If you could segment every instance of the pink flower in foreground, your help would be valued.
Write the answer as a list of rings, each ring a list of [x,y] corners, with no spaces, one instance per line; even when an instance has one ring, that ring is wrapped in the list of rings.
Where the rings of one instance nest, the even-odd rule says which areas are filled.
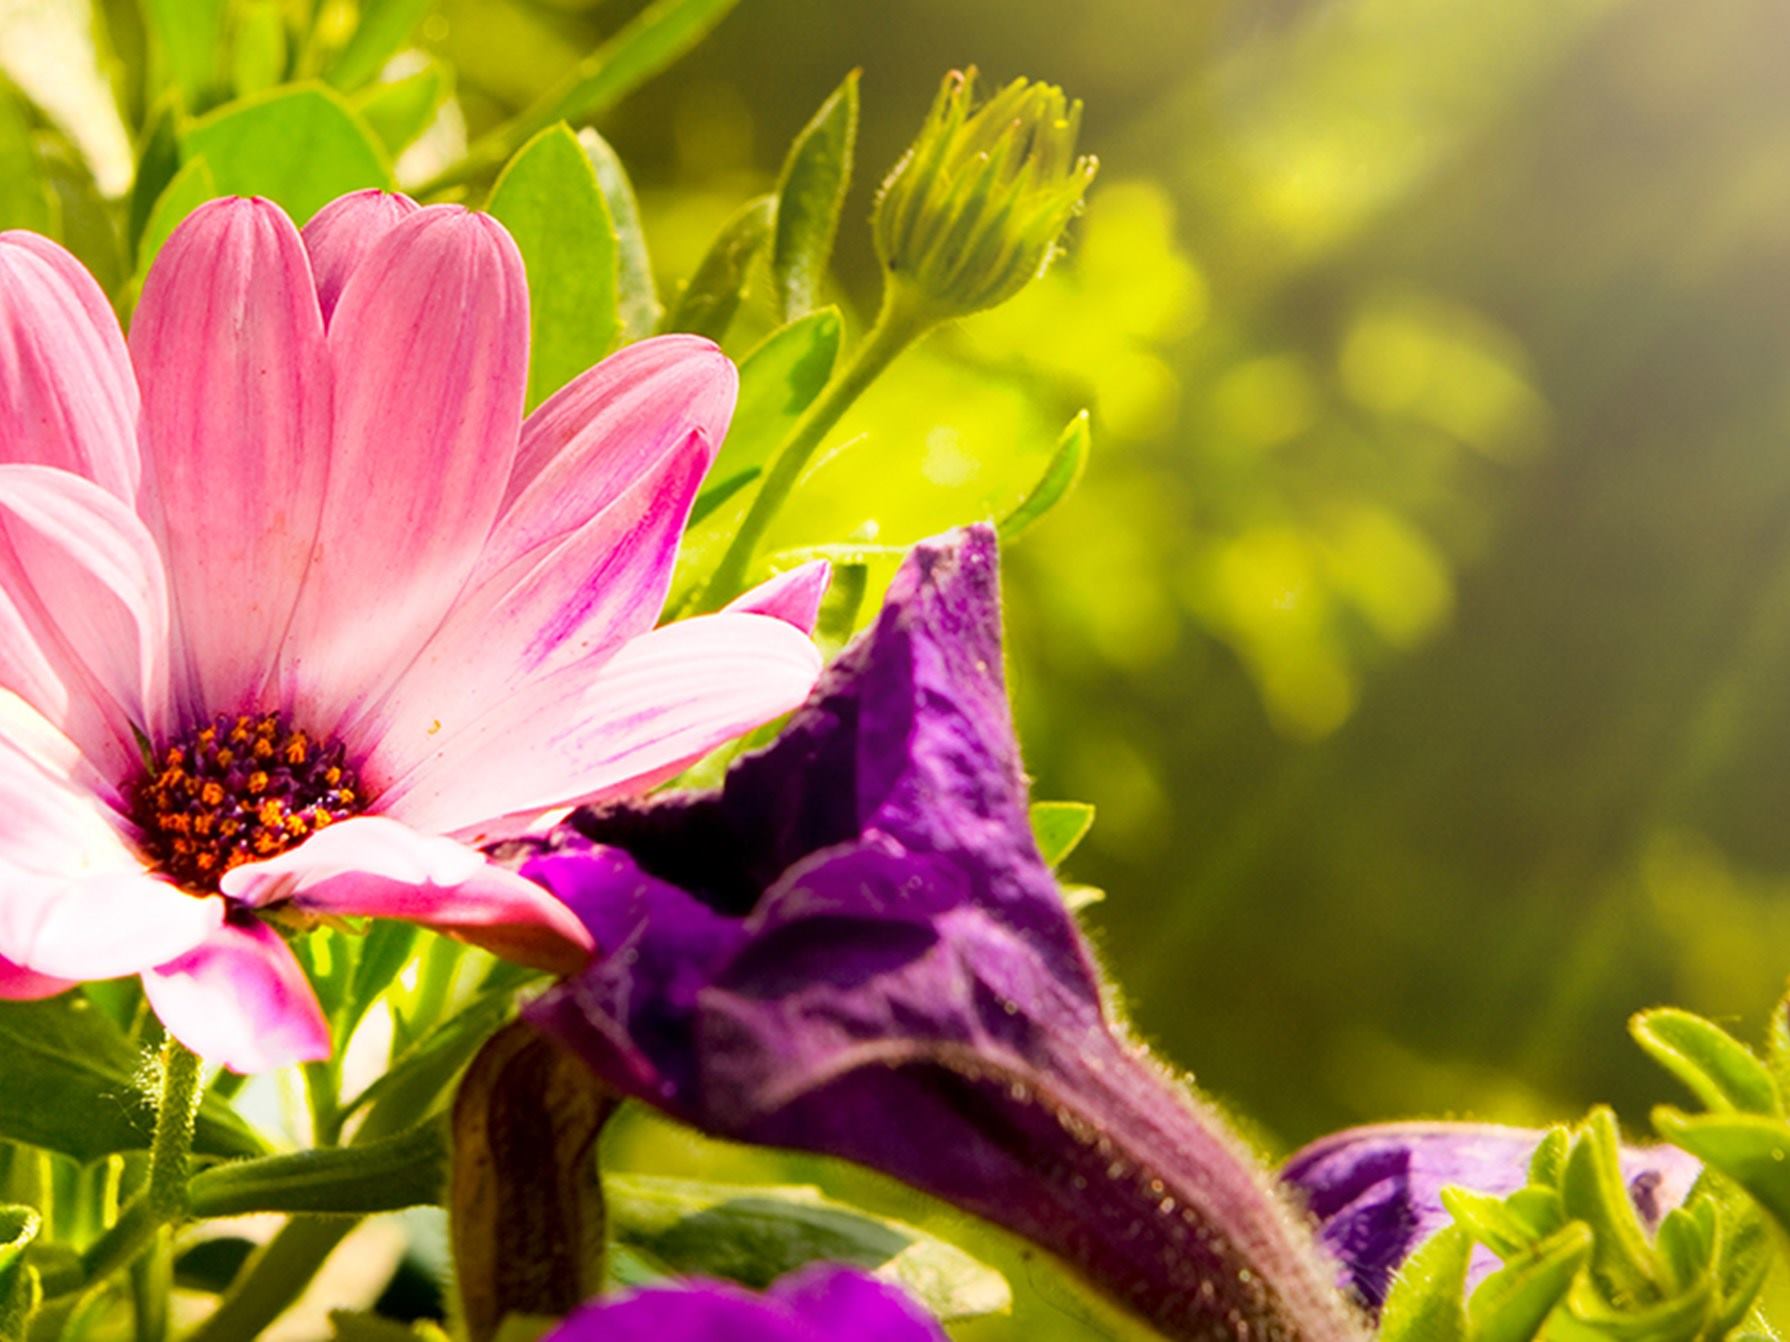
[[[167,1028],[201,1054],[244,1072],[327,1055],[328,1029],[298,962],[263,913],[406,918],[546,969],[577,969],[591,948],[580,921],[535,885],[485,862],[475,846],[569,803],[637,794],[722,742],[801,703],[820,670],[809,627],[825,570],[798,570],[719,613],[655,629],[685,518],[733,409],[736,371],[710,342],[678,335],[635,344],[576,379],[523,421],[529,321],[523,264],[509,236],[488,216],[369,192],[337,200],[300,233],[274,204],[239,198],[205,205],[172,236],[147,277],[127,347],[100,288],[64,250],[30,233],[0,233],[0,997],[44,996],[81,980],[137,974]]]

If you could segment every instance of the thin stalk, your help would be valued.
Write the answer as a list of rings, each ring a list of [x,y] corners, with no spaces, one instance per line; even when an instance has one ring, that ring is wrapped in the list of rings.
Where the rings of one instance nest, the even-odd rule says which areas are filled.
[[[190,1342],[232,1342],[257,1336],[296,1300],[326,1260],[358,1222],[351,1218],[297,1217],[287,1223],[244,1267],[214,1312],[190,1337]]]
[[[862,393],[916,340],[938,321],[900,287],[892,284],[885,291],[881,312],[842,373],[835,377],[793,427],[774,458],[739,529],[706,586],[702,607],[712,611],[744,591],[747,573],[768,528],[789,497],[819,446]]]

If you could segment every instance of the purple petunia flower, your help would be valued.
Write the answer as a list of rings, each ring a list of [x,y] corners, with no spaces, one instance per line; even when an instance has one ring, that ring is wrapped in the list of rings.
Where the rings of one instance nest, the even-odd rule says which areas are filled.
[[[874,628],[843,654],[776,744],[736,763],[718,792],[579,812],[525,867],[584,917],[603,955],[530,1009],[533,1021],[572,1047],[609,1084],[713,1134],[854,1158],[1006,1226],[1055,1252],[1172,1337],[1354,1339],[1362,1329],[1300,1221],[1218,1118],[1122,1041],[1107,1019],[1091,957],[1034,842],[1003,680],[995,536],[983,526],[919,546],[902,566]]]
[[[1411,1122],[1365,1126],[1325,1136],[1294,1154],[1283,1167],[1282,1180],[1299,1190],[1320,1224],[1320,1238],[1342,1266],[1338,1280],[1375,1309],[1383,1303],[1397,1268],[1418,1246],[1453,1220],[1441,1202],[1441,1190],[1449,1184],[1498,1197],[1508,1196],[1526,1184],[1529,1161],[1545,1134],[1539,1131],[1491,1124]],[[1688,1195],[1702,1167],[1692,1156],[1672,1146],[1622,1149],[1622,1170],[1638,1212],[1650,1230]],[[1467,1277],[1470,1289],[1497,1267],[1497,1259],[1484,1247],[1476,1247]]]
[[[581,1309],[545,1337],[542,1342],[798,1342],[945,1342],[940,1327],[896,1288],[851,1269],[818,1264],[785,1277],[758,1296],[725,1282],[695,1281],[685,1286],[647,1289]]]

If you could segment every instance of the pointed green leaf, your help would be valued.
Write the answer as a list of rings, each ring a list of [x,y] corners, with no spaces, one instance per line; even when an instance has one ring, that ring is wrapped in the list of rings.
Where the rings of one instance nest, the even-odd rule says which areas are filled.
[[[1031,803],[1030,822],[1040,853],[1047,865],[1054,869],[1063,863],[1090,831],[1095,819],[1095,808],[1089,803],[1068,801],[1043,801]]]
[[[1738,1325],[1752,1307],[1779,1257],[1768,1219],[1748,1196],[1729,1180],[1715,1176],[1704,1180],[1709,1199],[1719,1207],[1717,1285],[1719,1297],[1713,1333],[1717,1336]]]
[[[34,143],[31,129],[23,101],[9,88],[0,83],[0,229],[25,229],[52,237],[58,232],[55,203],[40,155]]]
[[[1083,410],[1064,430],[1043,475],[1023,501],[996,525],[1002,543],[1009,543],[1021,535],[1059,504],[1073,489],[1085,471],[1091,443],[1090,421],[1087,412]]]
[[[817,616],[815,636],[824,649],[842,647],[855,631],[868,589],[868,567],[860,564],[843,564],[832,567],[829,586]]]
[[[105,1014],[79,994],[70,994],[42,1001],[0,1003],[0,1057],[5,1059],[5,1083],[0,1085],[0,1137],[35,1145],[86,1161],[118,1151],[146,1149],[154,1121],[148,1099],[140,1087],[142,1058]],[[263,1155],[266,1146],[226,1104],[208,1096],[195,1127],[194,1151],[206,1156]]]
[[[1533,1342],[1549,1316],[1565,1296],[1577,1272],[1591,1252],[1593,1235],[1590,1227],[1576,1221],[1492,1274],[1475,1290],[1467,1305],[1474,1342]]]
[[[376,137],[340,95],[322,86],[284,87],[226,105],[192,123],[182,136],[186,156],[203,155],[210,164],[219,192],[228,195],[262,195],[277,202],[301,225],[322,206],[338,196],[369,187],[392,188],[390,164]]]
[[[1473,1242],[1459,1228],[1449,1227],[1430,1238],[1400,1268],[1384,1304],[1378,1336],[1380,1342],[1466,1342],[1465,1280]]]
[[[812,311],[827,270],[850,177],[857,129],[859,72],[854,70],[825,102],[795,139],[784,163],[777,189],[777,213],[771,257],[772,273],[784,321],[791,321]]]
[[[1653,1112],[1654,1126],[1663,1136],[1740,1185],[1786,1232],[1790,1232],[1790,1125],[1779,1119],[1749,1114],[1688,1115],[1674,1108],[1660,1107]]]
[[[618,251],[615,230],[592,165],[570,129],[562,124],[541,132],[517,153],[493,187],[487,210],[510,230],[527,268],[531,309],[531,352],[527,403],[531,409],[569,380],[601,359],[615,340],[619,324],[616,306]]]
[[[367,1010],[404,967],[417,943],[418,929],[414,924],[384,919],[375,922],[357,945],[353,979],[342,1006],[337,1046],[344,1046]]]
[[[1616,1305],[1602,1298],[1589,1282],[1582,1278],[1568,1291],[1567,1306],[1572,1318],[1594,1330],[1594,1335],[1616,1342],[1697,1342],[1712,1335],[1705,1331],[1714,1305],[1714,1281],[1704,1275],[1683,1292],[1645,1305]]]
[[[245,0],[235,10],[235,28],[231,49],[231,84],[236,96],[241,97],[259,92],[279,82],[284,75],[287,58],[287,34],[280,4],[275,0]]]
[[[1528,1168],[1528,1185],[1557,1189],[1563,1176],[1571,1145],[1571,1133],[1563,1126],[1556,1126],[1548,1130],[1531,1157]]]
[[[443,1121],[433,1118],[395,1136],[362,1144],[318,1148],[219,1165],[196,1174],[189,1184],[189,1204],[194,1216],[217,1217],[263,1212],[360,1215],[439,1203],[445,1193],[448,1150]]]
[[[192,158],[178,171],[157,200],[148,216],[139,245],[136,272],[139,281],[147,272],[160,250],[179,223],[206,201],[216,198],[220,193],[207,160],[201,156]]]
[[[718,479],[751,467],[763,467],[771,454],[831,378],[840,349],[843,323],[837,308],[828,307],[773,331],[741,361],[739,394],[730,428],[712,473]]]
[[[1660,1008],[1638,1013],[1630,1021],[1630,1032],[1644,1050],[1690,1089],[1710,1110],[1765,1114],[1782,1113],[1771,1072],[1748,1047],[1711,1022],[1689,1012],[1673,1008]]]
[[[376,135],[388,153],[396,156],[427,129],[451,89],[451,77],[446,66],[432,58],[419,69],[398,79],[367,86],[353,96],[352,104]]]
[[[774,196],[753,198],[725,223],[675,304],[663,329],[704,335],[718,341],[724,337],[744,297],[754,259],[769,241],[777,213]]]
[[[1524,1203],[1514,1199],[1507,1200],[1449,1185],[1440,1192],[1441,1201],[1462,1231],[1504,1260],[1517,1256],[1557,1231],[1563,1222],[1558,1198],[1551,1190],[1535,1189],[1518,1190],[1541,1195]]]
[[[1565,1167],[1560,1190],[1566,1215],[1589,1225],[1595,1235],[1591,1268],[1612,1295],[1624,1298],[1646,1298],[1657,1288],[1655,1255],[1630,1197],[1620,1166],[1620,1138],[1613,1112],[1601,1106],[1593,1110],[1581,1128]]]
[[[361,0],[357,25],[352,35],[328,65],[325,76],[329,84],[344,91],[352,91],[374,79],[384,67],[387,61],[405,45],[415,27],[431,7],[432,0]]]
[[[188,108],[205,107],[216,90],[222,76],[220,65],[227,0],[143,0],[142,12],[167,78],[183,95]]]
[[[652,268],[634,190],[624,168],[611,146],[594,130],[586,128],[578,133],[578,142],[590,161],[609,210],[618,245],[617,305],[621,343],[630,343],[652,334],[661,317],[661,308],[654,284]]]
[[[762,468],[754,466],[731,474],[706,487],[695,502],[686,523],[686,529],[695,528],[703,522],[718,508],[763,474]]]
[[[631,1173],[610,1173],[603,1180],[611,1234],[617,1242],[683,1274],[718,1276],[760,1289],[787,1272],[810,1262],[831,1261],[852,1265],[905,1288],[942,1319],[949,1321],[1009,1312],[1012,1296],[1004,1276],[956,1247],[911,1226],[834,1202],[808,1186],[760,1186],[690,1181]]]
[[[150,110],[142,136],[142,147],[128,200],[126,222],[126,241],[132,257],[136,256],[156,202],[181,168],[178,95],[170,91]]]
[[[36,1271],[25,1261],[26,1250],[38,1234],[41,1224],[38,1213],[29,1207],[0,1205],[0,1342],[24,1342],[31,1317],[39,1302],[40,1292]]]

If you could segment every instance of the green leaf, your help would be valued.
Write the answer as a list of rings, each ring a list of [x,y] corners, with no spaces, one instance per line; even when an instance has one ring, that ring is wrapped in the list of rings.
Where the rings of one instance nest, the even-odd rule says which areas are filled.
[[[1558,1212],[1558,1198],[1548,1190],[1534,1190],[1548,1194],[1553,1204],[1552,1224],[1539,1224],[1532,1210],[1512,1206],[1504,1199],[1453,1186],[1441,1189],[1440,1199],[1455,1223],[1471,1240],[1484,1245],[1501,1258],[1508,1259],[1517,1256],[1558,1229],[1562,1219]]]
[[[842,341],[843,323],[838,310],[829,306],[773,331],[741,361],[738,399],[729,432],[710,475],[722,480],[746,468],[762,468],[771,454],[831,378]]]
[[[1766,1033],[1766,1046],[1768,1063],[1781,1096],[1790,1097],[1790,995],[1776,1002],[1770,1017]]]
[[[189,1203],[193,1214],[205,1218],[264,1212],[363,1215],[441,1202],[445,1189],[448,1153],[443,1121],[433,1118],[395,1136],[363,1144],[313,1149],[219,1165],[196,1174],[189,1183]]]
[[[192,158],[178,171],[158,198],[149,214],[139,243],[136,276],[141,280],[174,230],[192,211],[220,194],[208,161],[203,156]]]
[[[25,1252],[40,1231],[41,1223],[38,1213],[31,1208],[18,1206],[0,1206],[0,1342],[24,1342],[31,1317],[39,1302],[40,1290],[36,1272],[25,1260]]]
[[[131,257],[137,255],[155,204],[181,168],[179,133],[180,113],[178,95],[170,91],[149,111],[142,137],[142,147],[128,200],[126,220],[126,238]]]
[[[375,1314],[344,1310],[332,1310],[329,1315],[332,1329],[333,1342],[448,1342],[449,1335],[436,1323],[426,1320],[404,1323]]]
[[[1630,1032],[1644,1050],[1690,1089],[1712,1111],[1770,1115],[1783,1112],[1771,1072],[1749,1048],[1715,1024],[1689,1012],[1673,1008],[1659,1008],[1638,1013],[1630,1020]]]
[[[339,94],[322,86],[285,87],[229,104],[190,124],[182,138],[186,156],[203,155],[210,164],[218,190],[225,195],[260,195],[276,201],[301,225],[322,206],[338,196],[369,187],[392,188],[390,164],[376,137]]]
[[[561,121],[580,122],[593,120],[685,54],[733,9],[739,0],[655,0],[567,75],[519,118],[520,133],[527,135]]]
[[[1061,865],[1087,835],[1095,820],[1095,808],[1089,803],[1066,801],[1033,802],[1030,808],[1030,822],[1042,859],[1053,869]]]
[[[235,11],[235,29],[231,49],[231,85],[236,96],[241,97],[257,93],[278,83],[284,75],[287,59],[287,34],[279,0],[245,0]]]
[[[117,1151],[147,1148],[154,1116],[140,1084],[143,1059],[108,1018],[78,993],[41,1001],[0,1003],[0,1057],[5,1059],[5,1083],[0,1085],[0,1137],[50,1149],[86,1162]],[[199,1114],[193,1148],[200,1155],[232,1157],[265,1154],[266,1146],[226,1104],[208,1097]]]
[[[1431,1237],[1400,1268],[1382,1309],[1378,1342],[1465,1342],[1467,1331],[1465,1304],[1465,1280],[1473,1245],[1468,1235],[1452,1226]]]
[[[1595,1235],[1591,1263],[1593,1272],[1612,1297],[1646,1299],[1657,1290],[1656,1257],[1630,1197],[1620,1166],[1620,1137],[1613,1112],[1601,1106],[1591,1110],[1567,1160],[1560,1189],[1566,1215],[1589,1225]]]
[[[654,283],[652,269],[635,193],[624,167],[611,146],[595,130],[587,128],[578,132],[578,140],[591,164],[608,207],[617,242],[617,310],[620,322],[620,343],[630,343],[652,334],[661,317],[661,309]]]
[[[87,162],[72,143],[57,133],[46,133],[37,137],[44,171],[53,196],[59,241],[88,269],[103,290],[111,293],[121,287],[126,275],[124,256],[113,204],[103,196]]]
[[[1576,1221],[1492,1274],[1475,1290],[1467,1305],[1474,1342],[1531,1342],[1564,1296],[1592,1248],[1592,1228]]]
[[[227,0],[143,0],[142,12],[160,55],[167,80],[181,91],[189,108],[203,107],[210,100],[220,80],[219,58],[222,48]]]
[[[996,525],[1003,544],[1015,540],[1052,510],[1073,490],[1085,471],[1091,443],[1089,414],[1084,410],[1064,429],[1045,472],[1024,500]]]
[[[451,77],[447,68],[438,61],[430,60],[415,72],[391,81],[368,86],[353,96],[352,104],[376,135],[388,153],[396,156],[427,129],[450,90]]]
[[[329,84],[344,91],[355,90],[376,77],[389,59],[406,43],[417,24],[430,8],[432,0],[361,0],[358,23],[353,34],[328,65],[325,76]]]
[[[673,307],[664,329],[701,334],[719,342],[725,335],[746,293],[752,263],[769,241],[776,218],[776,199],[768,194],[749,201],[725,223]]]
[[[855,630],[868,590],[868,567],[860,564],[836,565],[831,571],[831,579],[817,616],[814,634],[824,650],[841,648]]]
[[[1660,1107],[1653,1112],[1654,1126],[1663,1136],[1741,1186],[1786,1232],[1790,1234],[1790,1124],[1765,1116],[1741,1113],[1689,1115],[1670,1107]]]
[[[12,90],[0,83],[0,229],[25,229],[48,236],[58,234],[56,204],[35,144],[24,104]]]
[[[763,474],[762,467],[750,467],[742,471],[736,472],[705,488],[696,500],[686,523],[686,529],[697,527],[718,508]]]
[[[825,102],[795,139],[784,163],[777,188],[777,210],[770,269],[785,322],[810,313],[827,270],[850,177],[857,129],[859,72],[854,70]]]
[[[603,1180],[611,1234],[616,1241],[680,1273],[716,1276],[760,1289],[785,1273],[812,1261],[833,1261],[855,1266],[904,1287],[944,1321],[1008,1313],[1012,1294],[1003,1275],[957,1248],[916,1228],[831,1201],[813,1187],[744,1185],[681,1180],[634,1173],[610,1173]]]
[[[521,253],[527,270],[531,309],[531,351],[527,405],[532,409],[559,387],[603,357],[614,341],[619,325],[617,310],[618,247],[614,225],[591,163],[569,128],[559,124],[540,133],[517,153],[493,187],[487,210],[507,227]]]
[[[345,1045],[367,1010],[396,977],[410,957],[418,938],[418,928],[413,924],[392,920],[378,920],[359,941],[352,980],[341,1009],[338,1027],[338,1046]]]

